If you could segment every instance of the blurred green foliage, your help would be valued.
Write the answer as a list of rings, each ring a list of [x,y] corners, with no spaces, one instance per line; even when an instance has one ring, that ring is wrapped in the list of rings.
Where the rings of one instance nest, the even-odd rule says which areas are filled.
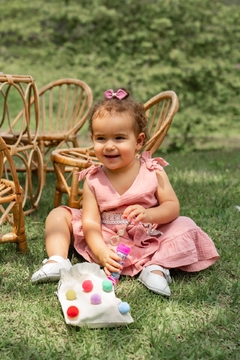
[[[37,0],[30,2],[26,0],[0,0],[0,71],[7,73],[28,74],[34,77],[39,87],[53,80],[63,77],[75,77],[86,81],[93,90],[94,98],[98,99],[106,88],[122,86],[128,87],[137,99],[144,102],[157,93],[170,89],[176,92],[180,101],[180,108],[169,131],[169,150],[194,148],[196,141],[209,135],[220,134],[228,136],[240,134],[240,1],[198,0],[123,0],[119,1],[103,0]]]

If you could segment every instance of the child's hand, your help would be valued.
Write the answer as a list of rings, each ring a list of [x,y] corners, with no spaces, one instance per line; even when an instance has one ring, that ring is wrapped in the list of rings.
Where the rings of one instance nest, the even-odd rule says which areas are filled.
[[[124,218],[130,221],[131,223],[136,224],[141,221],[141,222],[145,223],[150,222],[147,213],[147,211],[143,206],[139,205],[135,204],[137,205],[132,205],[126,208],[124,212],[123,213],[122,218]]]
[[[99,251],[98,256],[100,263],[104,268],[104,270],[107,276],[109,276],[111,272],[117,272],[121,270],[122,268],[121,264],[117,263],[120,262],[122,260],[115,252],[114,250],[109,248],[106,246]]]

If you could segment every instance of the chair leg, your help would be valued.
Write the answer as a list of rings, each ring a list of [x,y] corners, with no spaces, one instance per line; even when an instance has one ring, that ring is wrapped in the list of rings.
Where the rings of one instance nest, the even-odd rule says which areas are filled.
[[[26,236],[25,232],[24,215],[21,203],[16,203],[13,208],[13,214],[15,229],[12,231],[16,232],[17,238],[17,248],[19,252],[26,254],[28,253],[28,249]]]
[[[61,192],[57,190],[55,190],[54,201],[54,208],[55,208],[61,205],[62,196],[62,192]]]
[[[17,249],[20,253],[24,254],[28,254],[28,250],[26,237],[25,233],[23,234],[21,234],[23,235],[18,237],[19,239],[17,245]]]
[[[79,168],[73,168],[72,175],[71,187],[70,192],[69,200],[68,205],[73,208],[79,208],[79,204],[78,197],[79,192],[78,187],[79,189],[79,183],[78,179],[79,175],[78,174],[80,170]]]

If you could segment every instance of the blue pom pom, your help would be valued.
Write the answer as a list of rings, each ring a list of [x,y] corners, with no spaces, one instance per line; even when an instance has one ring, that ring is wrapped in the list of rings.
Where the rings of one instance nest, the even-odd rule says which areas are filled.
[[[121,303],[120,303],[118,307],[119,311],[121,314],[125,314],[129,312],[130,311],[130,307],[128,303],[127,302],[123,302]]]

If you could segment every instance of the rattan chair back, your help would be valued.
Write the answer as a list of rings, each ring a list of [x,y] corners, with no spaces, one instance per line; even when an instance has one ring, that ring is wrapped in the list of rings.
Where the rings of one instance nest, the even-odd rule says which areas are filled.
[[[91,88],[82,80],[71,78],[66,78],[64,79],[59,79],[46,85],[39,90],[40,115],[39,130],[37,137],[37,141],[41,151],[44,161],[44,172],[53,171],[51,160],[51,150],[59,148],[77,147],[81,145],[78,143],[78,134],[81,128],[81,135],[88,134],[87,123],[84,129],[84,125],[88,117],[92,104],[93,100]]]
[[[25,231],[24,214],[22,205],[23,195],[23,190],[20,185],[17,174],[16,169],[9,150],[7,145],[0,135],[0,224],[1,228],[0,233],[0,244],[11,242],[17,243],[17,247],[20,252],[27,253],[27,243]],[[8,167],[12,180],[4,178],[5,165],[6,161],[8,163]]]
[[[152,155],[160,146],[165,138],[171,124],[174,116],[178,110],[179,106],[178,97],[174,91],[166,91],[160,93],[153,97],[144,104],[145,111],[148,118],[148,127],[150,138],[141,151],[150,151]]]
[[[24,189],[23,205],[25,214],[29,214],[37,209],[43,189],[43,161],[41,153],[37,143],[37,139],[39,128],[39,111],[38,90],[35,81],[31,76],[25,75],[20,75],[0,74],[0,134],[6,143],[14,161],[17,172],[22,172],[26,174],[21,179],[21,184]],[[5,163],[6,176],[10,172],[10,168],[6,168],[9,164]],[[33,182],[33,173],[37,174]]]

